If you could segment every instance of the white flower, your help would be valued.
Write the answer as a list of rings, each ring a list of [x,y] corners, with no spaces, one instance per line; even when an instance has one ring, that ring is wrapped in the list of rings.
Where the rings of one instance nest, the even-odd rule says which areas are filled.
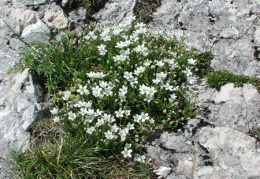
[[[120,33],[123,29],[117,28],[119,27],[114,27],[113,32],[114,35],[119,35]]]
[[[107,131],[106,133],[105,131],[105,136],[108,140],[112,140],[114,137],[113,133],[111,131]]]
[[[54,123],[55,122],[56,123],[60,121],[60,117],[56,116],[53,118]]]
[[[128,131],[129,130],[133,130],[134,128],[134,124],[128,123],[127,126]]]
[[[178,97],[173,93],[170,97],[169,102],[171,102],[171,103]]]
[[[124,96],[127,92],[128,88],[127,87],[123,85],[122,88],[119,89],[120,92],[123,93]]]
[[[154,87],[149,87],[147,90],[146,94],[152,96],[157,92]]]
[[[161,178],[160,179],[164,177],[167,177],[170,172],[171,172],[171,168],[162,166],[160,166],[159,169],[155,170],[154,169],[154,173],[157,173],[155,174],[160,176],[157,178]]]
[[[188,63],[192,65],[195,65],[196,61],[196,59],[195,61],[192,57],[191,59],[188,59]]]
[[[109,35],[110,29],[108,28],[104,28],[106,29],[103,29],[102,33],[99,35],[103,38],[104,38]]]
[[[94,109],[88,109],[87,114],[87,115],[91,116],[95,116],[95,112]]]
[[[170,83],[165,83],[167,84],[163,85],[165,89],[166,90],[173,91],[173,86],[171,85],[168,84]]]
[[[96,124],[97,127],[102,126],[104,123],[105,122],[104,119],[98,119],[97,123]]]
[[[100,87],[104,88],[103,89],[107,87],[108,85],[109,84],[105,81],[100,81],[99,83]]]
[[[111,117],[110,113],[109,115],[105,113],[104,112],[103,116],[102,116],[105,121],[109,122]]]
[[[99,46],[98,45],[98,49],[99,53],[101,56],[106,54],[107,50],[106,49],[105,50],[106,46],[102,44]]]
[[[161,80],[160,78],[157,78],[152,80],[154,84],[155,82],[156,86],[158,84],[162,81]]]
[[[68,114],[68,119],[73,121],[76,117],[76,114],[70,111]]]
[[[121,141],[125,141],[126,137],[127,133],[128,135],[129,130],[126,128],[122,129],[120,129],[118,134],[120,135],[121,139]]]
[[[116,117],[119,117],[117,118],[122,117],[123,117],[124,112],[121,108],[117,111],[115,111],[116,115]]]
[[[139,115],[139,119],[143,121],[141,122],[146,122],[144,121],[149,120],[149,114],[147,113],[141,112],[141,115]]]
[[[146,102],[151,103],[149,102],[153,100],[153,96],[151,95],[146,95],[144,101],[148,101]]]
[[[147,46],[146,48],[144,44],[140,45],[138,45],[138,46],[134,48],[134,52],[135,50],[138,54],[139,52],[143,53],[147,52],[148,48],[147,50]]]
[[[88,101],[90,102],[86,102],[84,106],[87,108],[90,108],[92,105],[92,101]]]
[[[87,113],[87,108],[81,108],[79,113],[83,116],[85,116]]]
[[[86,102],[78,101],[75,105],[74,103],[74,107],[77,107],[81,108],[85,106],[86,104]]]
[[[125,110],[125,112],[126,116],[130,116],[131,110]]]
[[[192,74],[191,70],[186,68],[186,71],[183,72],[186,73],[187,77],[193,76],[192,75]]]
[[[140,94],[144,94],[142,95],[146,94],[148,89],[147,86],[145,86],[144,84],[140,86],[139,91],[140,89]]]
[[[106,88],[105,89],[104,94],[107,96],[112,96],[113,94],[112,89],[114,88],[108,87]]]
[[[156,61],[156,65],[160,67],[163,67],[164,65],[165,64],[161,61]]]
[[[82,87],[82,85],[79,85],[79,89],[77,90],[78,94],[79,92],[81,96],[82,95],[85,93],[87,96],[89,93],[89,92],[87,88],[87,86]]]
[[[115,123],[112,127],[111,125],[111,131],[115,133],[119,130],[119,128]]]
[[[64,94],[63,98],[62,96],[63,100],[68,100],[71,94],[71,91],[66,90],[64,93]]]
[[[124,151],[120,152],[124,155],[124,158],[130,157],[131,158],[132,157],[131,152],[132,154],[132,150],[130,149],[124,148]]]
[[[129,149],[130,149],[132,145],[130,144],[132,143],[126,143],[124,148]]]
[[[103,112],[104,111],[100,111],[98,108],[95,113],[95,117],[101,116]]]
[[[126,61],[127,58],[128,60],[128,56],[124,54],[119,54],[121,55],[114,56],[113,58],[117,63],[117,61],[122,62]]]
[[[136,114],[132,117],[134,118],[134,122],[135,122],[139,123],[140,121],[139,115]]]
[[[132,72],[126,72],[128,71],[124,72],[124,76],[123,76],[126,80],[131,81],[129,80],[133,78]]]
[[[92,126],[92,127],[87,128],[86,132],[90,134],[91,134],[95,131],[95,127]]]
[[[102,88],[101,88],[98,86],[94,87],[92,87],[92,93],[95,97],[99,97],[101,94]]]
[[[111,39],[112,38],[108,35],[102,38],[106,43],[106,41],[110,41]]]
[[[116,43],[118,44],[114,47],[118,48],[122,48],[127,46],[127,43],[126,43],[122,41]]]
[[[52,110],[49,111],[54,115],[57,115],[58,114],[58,110],[60,109],[54,107]]]
[[[167,76],[168,75],[163,72],[159,72],[161,73],[156,73],[156,77],[162,80],[166,78]]]
[[[143,65],[146,67],[150,66],[151,62],[152,64],[151,60],[146,60]]]

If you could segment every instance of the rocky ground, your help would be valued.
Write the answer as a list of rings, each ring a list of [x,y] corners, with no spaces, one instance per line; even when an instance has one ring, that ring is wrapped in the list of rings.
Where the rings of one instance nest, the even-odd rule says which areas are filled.
[[[260,146],[256,139],[249,136],[247,132],[260,127],[259,111],[260,107],[260,98],[259,93],[255,87],[248,84],[236,89],[233,84],[228,84],[222,87],[220,91],[207,87],[204,79],[197,79],[197,105],[201,105],[201,112],[196,118],[189,121],[184,127],[176,133],[166,133],[154,134],[153,140],[146,145],[149,156],[162,166],[169,167],[164,177],[185,179],[192,178],[229,178],[234,179],[241,178],[260,178]],[[69,28],[80,32],[86,12],[82,7],[66,13],[63,8],[67,6],[68,1],[64,0],[57,3],[53,0],[1,0],[0,5],[0,144],[0,178],[9,178],[11,174],[7,162],[11,150],[18,151],[23,145],[23,150],[27,149],[29,134],[28,127],[47,110],[42,93],[37,83],[27,72],[7,75],[6,70],[19,60],[18,51],[27,44],[35,40],[45,43],[60,31]],[[187,36],[186,42],[190,47],[194,47],[203,52],[208,51],[212,52],[214,56],[211,66],[218,70],[225,70],[237,74],[260,77],[259,63],[260,55],[260,3],[256,0],[243,0],[239,1],[223,0],[188,0],[184,1],[172,0],[161,0],[161,6],[154,12],[152,24],[155,30],[167,30],[172,31],[178,36]],[[134,12],[134,7],[141,1],[131,0],[109,0],[102,9],[92,16],[100,23],[107,21],[119,23]]]

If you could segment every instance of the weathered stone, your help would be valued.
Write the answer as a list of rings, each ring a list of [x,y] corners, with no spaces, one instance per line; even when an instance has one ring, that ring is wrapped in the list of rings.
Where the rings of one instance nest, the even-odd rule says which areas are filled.
[[[20,34],[25,26],[38,22],[37,21],[35,14],[32,11],[23,9],[21,8],[15,9],[11,8],[6,10],[6,15],[7,13],[8,18],[7,22],[16,33]]]
[[[234,84],[232,83],[228,83],[230,84],[227,84],[223,86],[222,86],[220,91],[216,96],[214,100],[214,101],[218,102],[222,102],[235,101],[233,100],[238,101],[243,101],[243,92],[242,88],[234,88]]]
[[[69,0],[62,0],[62,7],[64,8],[68,6],[69,2]]]
[[[230,27],[225,29],[220,33],[220,37],[223,38],[237,38],[239,34],[239,32],[236,28],[232,27]]]
[[[34,0],[12,0],[13,6],[17,7],[32,6],[34,5]]]
[[[247,171],[248,178],[259,177],[260,177],[260,172],[259,168],[260,164],[260,154],[256,152],[253,152],[249,151],[245,153],[240,157],[241,164],[244,170]]]
[[[164,132],[161,136],[161,140],[160,140],[162,145],[166,148],[168,149],[175,150],[177,152],[184,152],[189,150],[189,145],[186,143],[187,141],[185,137],[176,135],[174,134],[169,134],[168,132]]]
[[[252,15],[252,11],[253,7],[256,7],[256,1],[252,2],[240,1],[232,1],[232,3],[224,0],[218,1],[207,1],[203,0],[181,1],[174,0],[172,1],[162,1],[162,5],[154,12],[153,16],[155,24],[154,29],[167,29],[168,31],[178,29],[182,29],[187,37],[185,41],[190,48],[194,47],[201,51],[211,51],[215,56],[211,64],[212,67],[220,71],[228,71],[237,74],[242,74],[252,76],[260,76],[260,69],[257,61],[254,60],[254,50],[255,42],[250,41],[254,33],[254,27],[260,27],[257,23],[257,15]]]
[[[64,29],[68,27],[68,21],[67,16],[63,11],[61,7],[57,5],[51,4],[46,12],[45,12],[43,20],[47,23],[46,24],[53,28],[60,29]]]
[[[260,27],[259,27],[255,30],[254,35],[254,40],[255,46],[260,47]]]
[[[198,169],[194,175],[194,179],[209,179],[207,178],[215,179],[219,179],[223,178],[228,179],[232,179],[232,178],[230,174],[219,167],[213,167],[208,166],[201,168],[199,170]]]
[[[34,41],[43,42],[43,43],[48,41],[49,39],[50,41],[50,29],[40,20],[38,20],[37,23],[26,26],[23,31],[21,37],[28,43],[32,43]]]
[[[42,5],[47,3],[49,1],[47,0],[34,0],[34,5]]]
[[[215,157],[216,157],[222,152],[227,153],[231,153],[234,157],[239,157],[243,154],[248,152],[249,151],[254,151],[256,148],[255,143],[256,145],[256,141],[254,138],[250,137],[243,133],[229,128],[223,127],[209,128],[211,127],[204,127],[199,131],[198,135],[200,144],[206,148]]]
[[[101,22],[105,22],[118,23],[122,22],[124,18],[129,16],[132,15],[133,15],[133,10],[136,4],[136,1],[134,0],[120,0],[116,1],[112,1],[111,3],[106,3],[105,7],[95,14],[92,16],[96,19]]]
[[[15,50],[19,50],[18,51],[24,48],[25,47],[25,43],[21,41],[22,40],[15,38],[11,38],[13,39],[10,39],[9,45],[11,45],[9,46]]]

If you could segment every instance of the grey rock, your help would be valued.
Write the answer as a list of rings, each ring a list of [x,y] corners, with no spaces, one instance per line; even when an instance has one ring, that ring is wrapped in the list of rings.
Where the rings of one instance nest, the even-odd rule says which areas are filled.
[[[115,1],[111,1],[110,3],[106,3],[105,7],[98,12],[92,16],[100,22],[103,22],[118,23],[122,22],[124,18],[129,16],[132,15],[133,15],[133,10],[135,6],[137,1],[135,0],[119,0]]]
[[[220,37],[225,38],[237,38],[239,34],[239,32],[236,28],[232,27],[228,28],[227,28],[223,30],[220,34]]]
[[[47,3],[49,1],[47,0],[34,0],[34,5],[42,5]]]
[[[37,21],[35,14],[34,15],[33,11],[22,9],[24,8],[19,8],[15,9],[11,8],[7,8],[9,9],[6,9],[5,14],[7,15],[8,19],[6,21],[15,32],[19,34],[22,32],[24,27],[31,24],[36,23]]]
[[[253,30],[259,28],[258,15],[253,13],[258,5],[257,1],[250,2],[244,1],[232,1],[233,3],[225,0],[217,1],[192,0],[186,1],[180,1],[174,0],[172,1],[162,1],[162,5],[153,14],[155,26],[154,27],[155,29],[171,31],[179,29],[183,30],[184,36],[187,37],[185,41],[190,48],[194,47],[201,51],[209,51],[213,53],[215,57],[211,64],[212,67],[220,71],[228,71],[236,74],[254,76],[260,76],[260,69],[258,65],[256,65],[258,57],[254,58],[254,48],[258,43],[257,31]],[[252,37],[253,35],[256,40],[252,41]]]
[[[37,23],[26,26],[23,31],[21,37],[28,43],[33,43],[31,42],[36,41],[44,43],[50,40],[50,29],[40,20],[38,20]]]
[[[66,29],[68,26],[68,22],[67,15],[65,14],[60,6],[53,4],[51,4],[45,12],[44,17],[43,19],[45,23],[49,26],[53,28],[60,29],[58,30]]]
[[[259,27],[255,30],[254,35],[254,40],[255,46],[260,47],[260,27]]]
[[[69,29],[73,30],[77,33],[80,33],[82,30],[82,28],[81,28],[84,24],[84,20],[86,17],[86,9],[82,7],[79,8],[69,13],[69,18],[68,16],[69,22]]]
[[[25,43],[19,39],[15,38],[14,38],[10,39],[10,40],[9,44],[11,48],[18,51],[22,50],[25,46]]]
[[[222,86],[220,92],[219,91],[215,97],[214,101],[219,103],[220,102],[238,101],[243,101],[244,97],[243,99],[243,89],[241,88],[234,88],[234,84],[232,83],[228,83],[230,84],[225,84],[227,85]]]
[[[161,140],[160,138],[161,143],[165,148],[176,151],[177,152],[184,152],[189,150],[189,145],[185,142],[187,142],[187,139],[185,137],[178,135],[180,136],[173,134],[169,134],[168,132],[164,132],[161,136]]]
[[[12,0],[13,6],[17,7],[32,6],[34,5],[34,0]]]
[[[260,4],[258,3],[259,4],[254,4],[250,11],[252,14],[256,14],[259,15],[260,13]]]
[[[69,0],[62,0],[62,7],[64,8],[68,6]]]

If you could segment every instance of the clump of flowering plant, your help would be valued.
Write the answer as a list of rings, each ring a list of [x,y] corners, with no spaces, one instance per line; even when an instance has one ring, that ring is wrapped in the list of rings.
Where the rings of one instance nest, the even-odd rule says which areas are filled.
[[[137,23],[134,17],[130,17],[119,25],[101,24],[86,27],[85,32],[76,36],[71,32],[56,41],[52,41],[47,44],[34,44],[23,52],[25,57],[23,65],[30,67],[30,72],[36,74],[39,80],[45,84],[51,97],[51,112],[55,123],[61,124],[64,130],[72,135],[79,134],[86,138],[91,145],[96,146],[107,155],[119,154],[126,158],[130,158],[138,145],[150,134],[156,130],[173,129],[181,122],[188,119],[195,114],[188,96],[189,91],[185,84],[194,82],[192,76],[197,72],[198,54],[195,50],[188,50],[184,43],[176,40],[175,36],[170,33],[156,32],[142,23]]]
[[[187,89],[183,84],[190,83],[192,74],[196,67],[196,61],[191,51],[185,49],[185,45],[177,40],[169,34],[165,33],[155,33],[145,25],[141,23],[136,23],[134,17],[130,17],[127,21],[116,26],[104,25],[97,25],[91,29],[87,29],[85,34],[78,35],[79,59],[85,62],[73,74],[73,79],[64,89],[53,95],[53,107],[51,111],[55,122],[61,122],[65,130],[67,130],[72,133],[79,132],[91,139],[92,142],[99,147],[105,149],[110,149],[111,153],[119,152],[125,157],[131,157],[132,150],[130,143],[135,144],[135,136],[140,136],[144,138],[153,131],[166,128],[174,128],[178,123],[190,117],[194,114],[190,108],[190,103],[185,97]]]

